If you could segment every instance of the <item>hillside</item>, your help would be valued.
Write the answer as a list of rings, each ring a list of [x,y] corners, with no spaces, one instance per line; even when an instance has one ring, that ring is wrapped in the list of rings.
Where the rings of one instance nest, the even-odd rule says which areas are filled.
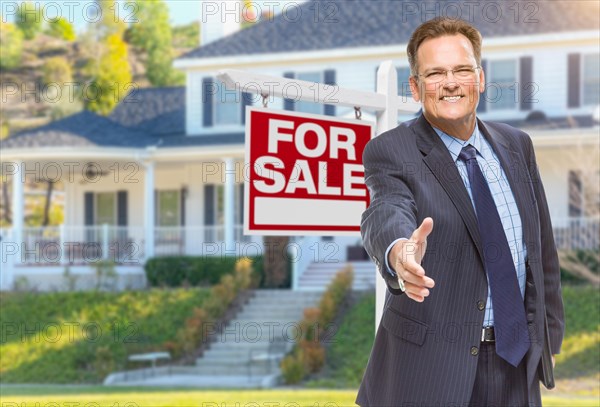
[[[0,121],[9,125],[9,135],[24,129],[42,125],[58,117],[74,113],[82,109],[82,104],[75,95],[74,87],[86,87],[91,78],[86,67],[94,63],[99,53],[99,43],[88,33],[84,33],[74,41],[68,41],[38,33],[34,39],[24,41],[22,60],[20,66],[12,70],[0,69],[2,105]],[[44,69],[49,59],[56,57],[64,57],[72,70],[73,83],[58,84],[60,86],[48,86],[43,83]],[[199,22],[173,28],[173,38],[172,42],[175,56],[180,55],[199,45]],[[132,81],[140,88],[152,86],[147,78],[144,65],[146,58],[145,52],[128,45],[128,61],[131,69]]]

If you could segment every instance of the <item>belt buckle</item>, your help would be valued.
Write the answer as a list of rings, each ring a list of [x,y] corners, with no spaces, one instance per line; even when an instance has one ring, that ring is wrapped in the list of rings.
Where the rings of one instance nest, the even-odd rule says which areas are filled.
[[[493,327],[483,327],[482,329],[481,342],[488,343],[495,342],[495,338],[492,339]],[[489,333],[489,339],[487,335],[486,337],[486,332]]]

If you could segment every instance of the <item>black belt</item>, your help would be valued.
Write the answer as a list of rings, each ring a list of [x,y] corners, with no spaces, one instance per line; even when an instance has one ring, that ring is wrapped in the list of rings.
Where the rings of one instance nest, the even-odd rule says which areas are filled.
[[[494,326],[490,326],[489,327],[485,327],[482,329],[481,342],[495,342]]]

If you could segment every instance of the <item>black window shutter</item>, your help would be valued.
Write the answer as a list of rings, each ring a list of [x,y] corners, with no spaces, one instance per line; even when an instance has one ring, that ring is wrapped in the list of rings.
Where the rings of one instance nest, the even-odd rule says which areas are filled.
[[[481,113],[486,112],[487,108],[486,103],[486,99],[487,91],[482,92],[480,96],[479,102],[477,108],[477,113]],[[486,61],[485,59],[481,61],[481,67],[485,74],[486,72],[487,74],[487,64],[488,66],[487,59]],[[486,77],[486,82],[488,81],[488,77]]]
[[[295,103],[294,99],[284,99],[284,109],[292,111],[295,110]],[[285,78],[292,79],[294,78],[294,73],[292,72],[287,72],[283,74],[284,79]]]
[[[181,226],[185,226],[186,222],[185,220],[186,216],[186,210],[185,212],[186,204],[185,199],[187,188],[183,187],[185,188],[181,188],[180,193],[180,222]]]
[[[250,105],[252,105],[252,93],[242,92],[241,95],[241,119],[242,117],[241,123],[245,125],[246,113],[246,107]]]
[[[128,214],[127,209],[128,199],[128,195],[127,191],[117,191],[117,226],[127,226],[128,222]]]
[[[94,192],[84,192],[84,224],[87,226],[94,226]]]
[[[581,83],[581,79],[580,75],[581,69],[581,54],[578,53],[568,54],[568,108],[577,108],[581,106],[581,99],[580,95]]]
[[[324,83],[327,85],[336,85],[336,70],[326,70],[324,73]],[[336,109],[335,105],[330,105],[326,104],[324,107],[324,115],[335,116]],[[335,99],[335,93],[331,87],[329,92],[325,92],[324,96],[330,99]]]
[[[214,206],[215,202],[215,185],[204,185],[204,225],[211,226],[215,224],[215,210]]]
[[[215,95],[213,94],[216,88],[215,87],[213,78],[207,77],[202,79],[202,94],[203,116],[203,127],[209,127],[213,126],[213,107]]]
[[[529,56],[525,57],[520,57],[520,110],[525,111],[532,110],[533,104],[533,99],[535,94],[533,86],[533,58]]]

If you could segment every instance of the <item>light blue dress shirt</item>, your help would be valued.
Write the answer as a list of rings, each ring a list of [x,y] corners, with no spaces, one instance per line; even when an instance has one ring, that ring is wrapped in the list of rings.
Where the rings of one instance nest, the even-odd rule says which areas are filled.
[[[477,151],[477,162],[487,181],[501,220],[511,252],[522,297],[524,297],[526,274],[525,262],[527,253],[523,235],[522,224],[518,209],[506,175],[496,155],[488,142],[481,134],[476,123],[474,131],[470,138],[466,141],[453,137],[434,127],[434,129],[447,148],[455,163],[470,197],[475,210],[471,188],[465,163],[457,159],[463,147],[469,144],[473,145]],[[494,326],[493,307],[488,281],[488,292],[483,326]],[[405,238],[401,238],[394,241],[387,249],[385,255],[385,261],[389,271],[392,275],[396,275],[388,265],[388,254],[395,243]]]

